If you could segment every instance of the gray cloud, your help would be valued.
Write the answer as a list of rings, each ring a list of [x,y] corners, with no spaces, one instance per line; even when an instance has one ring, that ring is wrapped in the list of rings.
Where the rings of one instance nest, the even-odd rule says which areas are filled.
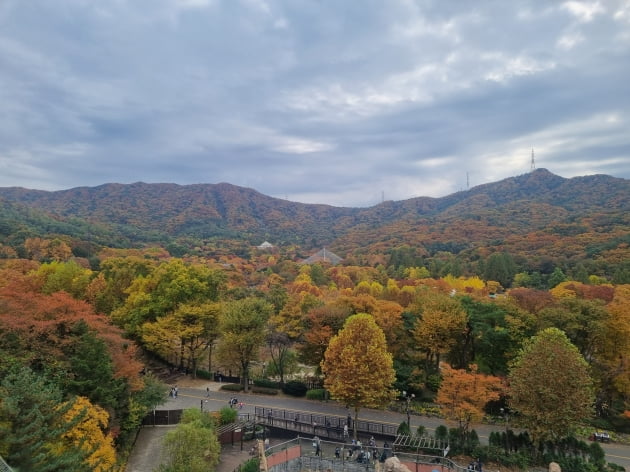
[[[539,0],[469,4],[466,8],[456,2],[285,0],[160,0],[93,2],[84,0],[34,1],[5,0],[0,10],[0,186],[57,189],[114,182],[230,183],[251,187],[268,195],[297,201],[348,206],[372,205],[384,198],[397,200],[419,196],[442,196],[465,188],[467,173],[472,186],[528,172],[532,147],[536,150],[537,165],[566,177],[600,172],[630,179],[630,70],[630,5],[622,0],[549,2]]]

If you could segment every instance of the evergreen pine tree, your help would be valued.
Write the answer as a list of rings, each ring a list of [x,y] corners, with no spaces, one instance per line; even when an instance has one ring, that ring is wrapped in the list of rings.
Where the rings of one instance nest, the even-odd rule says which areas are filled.
[[[62,451],[57,446],[60,442],[63,434],[71,429],[83,417],[79,415],[70,423],[62,421],[62,417],[73,405],[72,401],[64,402],[61,390],[43,376],[35,373],[27,367],[22,367],[11,372],[7,375],[0,386],[0,450],[6,451],[6,461],[12,467],[21,471],[56,472],[89,472],[90,468],[84,460],[88,453],[77,447]]]

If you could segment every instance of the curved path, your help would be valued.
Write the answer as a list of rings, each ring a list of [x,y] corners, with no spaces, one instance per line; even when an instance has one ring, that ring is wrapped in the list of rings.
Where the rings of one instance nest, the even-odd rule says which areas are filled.
[[[203,410],[217,410],[228,405],[230,398],[236,396],[240,402],[245,403],[239,413],[254,414],[254,407],[265,407],[292,410],[298,410],[315,414],[322,414],[346,417],[348,412],[347,408],[334,401],[323,402],[297,398],[281,395],[277,396],[240,393],[236,395],[232,392],[219,391],[221,384],[216,382],[198,380],[182,379],[178,388],[179,392],[177,399],[169,397],[168,402],[157,409],[199,408],[203,405]],[[610,443],[601,445],[606,454],[606,460],[620,465],[630,472],[630,446],[616,443]],[[390,411],[367,409],[361,409],[358,417],[363,420],[397,425],[406,420],[406,415]],[[443,419],[411,415],[411,425],[412,431],[421,424],[430,432],[440,425],[446,424]],[[487,443],[489,434],[493,431],[502,430],[502,427],[476,423],[474,427],[482,443]],[[129,466],[126,472],[135,472]]]

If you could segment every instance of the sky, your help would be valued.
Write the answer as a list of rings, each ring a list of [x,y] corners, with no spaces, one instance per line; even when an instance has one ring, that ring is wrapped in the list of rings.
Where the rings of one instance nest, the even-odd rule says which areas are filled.
[[[298,202],[361,207],[422,196],[441,197],[482,184],[528,173],[533,165],[567,178],[598,173],[630,179],[630,0],[591,1],[515,0],[54,0],[0,0],[0,186],[55,190],[112,183],[228,183],[254,189],[266,195]]]

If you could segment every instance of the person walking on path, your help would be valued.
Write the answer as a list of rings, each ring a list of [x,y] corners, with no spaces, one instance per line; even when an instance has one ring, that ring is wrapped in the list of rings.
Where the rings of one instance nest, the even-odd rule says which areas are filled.
[[[313,440],[313,444],[315,447],[315,454],[316,456],[320,456],[321,452],[321,446],[320,439],[318,436],[314,436]]]

